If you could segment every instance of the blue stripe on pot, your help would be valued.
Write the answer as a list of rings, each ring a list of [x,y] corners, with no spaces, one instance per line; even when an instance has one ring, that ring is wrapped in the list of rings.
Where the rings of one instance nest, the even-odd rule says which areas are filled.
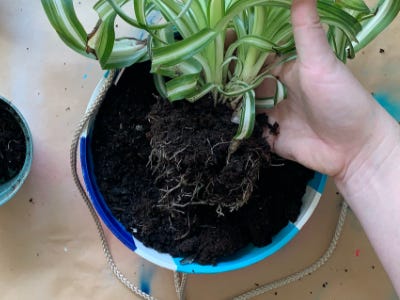
[[[233,256],[227,257],[216,265],[200,265],[195,263],[187,264],[181,264],[182,258],[173,258],[177,267],[178,272],[202,274],[212,274],[236,270],[252,265],[264,259],[273,254],[286,245],[300,230],[293,224],[289,223],[286,227],[281,230],[278,234],[273,237],[272,243],[264,247],[257,247],[250,245],[241,250]]]
[[[108,207],[97,185],[93,169],[93,162],[90,147],[91,129],[94,121],[94,117],[84,129],[81,135],[80,142],[80,157],[82,172],[86,188],[92,203],[99,216],[111,232],[132,251],[136,251],[136,245],[130,233],[125,228],[113,215],[111,211]],[[89,101],[88,108],[95,102],[105,83],[111,71],[106,71],[94,90]]]
[[[315,190],[320,193],[323,191],[326,184],[327,178],[327,176],[323,174],[317,172],[314,177],[309,183],[309,187],[310,186]]]
[[[93,162],[91,153],[90,148],[90,133],[86,137],[86,132],[85,135],[81,137],[80,142],[80,157],[81,161],[82,173],[87,190],[92,203],[101,219],[115,236],[122,242],[130,249],[135,252],[136,246],[134,241],[131,235],[125,228],[113,215],[106,203],[97,185],[93,169]]]
[[[10,108],[10,110],[16,118],[23,131],[25,137],[26,145],[26,155],[24,163],[22,168],[18,174],[7,182],[0,185],[0,206],[10,200],[17,192],[21,187],[26,179],[30,171],[32,162],[33,150],[33,144],[32,135],[29,128],[28,124],[19,110],[9,101],[0,95],[0,101],[6,103]]]
[[[84,180],[91,200],[98,214],[102,220],[115,236],[129,248],[140,256],[157,265],[171,270],[190,273],[197,273],[212,274],[235,270],[251,265],[262,260],[276,252],[287,244],[296,235],[312,214],[319,201],[326,182],[327,177],[317,172],[314,177],[310,182],[303,198],[303,203],[299,217],[295,223],[290,223],[275,236],[272,243],[264,247],[255,247],[250,245],[243,249],[233,256],[225,259],[214,266],[210,265],[206,266],[193,263],[189,264],[181,264],[182,258],[174,257],[168,254],[160,253],[153,249],[146,247],[138,240],[133,237],[112,214],[98,188],[95,181],[90,145],[91,128],[93,124],[93,119],[81,136],[80,145],[81,163]],[[101,79],[94,92],[90,100],[89,107],[95,100],[105,81],[106,76]]]

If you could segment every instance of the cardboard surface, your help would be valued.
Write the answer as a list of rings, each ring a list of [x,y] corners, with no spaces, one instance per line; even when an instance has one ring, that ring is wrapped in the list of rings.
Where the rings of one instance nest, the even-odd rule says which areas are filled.
[[[105,260],[94,224],[71,178],[69,164],[69,149],[75,127],[83,113],[90,95],[102,73],[96,62],[88,60],[74,53],[63,44],[49,24],[38,1],[15,0],[0,1],[0,93],[14,103],[22,112],[30,125],[34,140],[34,155],[31,173],[20,192],[9,202],[0,208],[0,299],[14,300],[35,299],[137,299],[113,277]],[[228,299],[243,292],[307,267],[321,256],[327,248],[335,228],[342,201],[330,179],[327,188],[313,216],[296,238],[280,252],[264,261],[246,269],[219,275],[204,275],[188,276],[187,299]],[[332,258],[318,271],[296,283],[260,296],[255,299],[398,299],[388,279],[355,216],[350,212],[347,218],[342,237]],[[350,66],[366,87],[390,102],[400,98],[398,83],[400,76],[400,22],[396,21],[385,33],[359,55]],[[153,266],[128,250],[108,232],[107,237],[118,265],[127,277],[159,299],[176,299],[172,272]],[[88,24],[92,16],[87,16]]]

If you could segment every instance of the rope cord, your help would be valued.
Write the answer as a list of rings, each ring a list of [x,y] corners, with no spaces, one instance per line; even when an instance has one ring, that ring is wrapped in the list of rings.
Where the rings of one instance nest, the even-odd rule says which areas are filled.
[[[79,139],[84,128],[93,115],[97,112],[108,90],[114,82],[116,71],[112,70],[102,86],[100,87],[99,92],[92,104],[87,110],[82,119],[79,123],[74,134],[70,150],[70,163],[73,179],[96,225],[106,259],[115,277],[127,288],[132,292],[142,298],[148,300],[157,300],[154,297],[146,293],[129,281],[124,274],[122,274],[115,262],[106,238],[105,233],[98,216],[88,196],[78,175],[77,158]],[[343,201],[341,210],[335,232],[329,247],[322,257],[310,266],[301,271],[242,294],[232,299],[235,300],[247,300],[267,292],[271,290],[279,288],[294,282],[314,272],[327,262],[333,253],[339,240],[345,221],[348,209],[347,203]],[[187,274],[174,272],[174,281],[176,293],[179,300],[185,300],[185,291],[187,279]]]
[[[77,153],[80,136],[85,126],[95,112],[96,113],[105,96],[106,92],[113,83],[115,71],[111,71],[100,90],[95,100],[91,106],[86,112],[84,116],[78,125],[74,135],[70,151],[70,165],[74,181],[89,210],[90,213],[96,225],[106,259],[113,273],[124,286],[137,295],[146,300],[157,300],[141,290],[127,279],[120,271],[115,263],[112,255],[102,226],[98,216],[89,198],[86,193],[78,175],[77,164]]]
[[[186,273],[182,273],[174,272],[174,278],[175,288],[178,298],[178,300],[184,300],[185,298],[185,290],[187,278],[187,274]]]
[[[252,290],[233,298],[233,300],[246,300],[260,295],[267,292],[284,286],[299,280],[312,273],[316,271],[327,262],[332,255],[335,249],[340,238],[341,234],[348,210],[348,204],[343,200],[341,210],[335,232],[328,248],[321,258],[319,259],[310,266],[298,272],[281,279],[279,279],[256,289]]]

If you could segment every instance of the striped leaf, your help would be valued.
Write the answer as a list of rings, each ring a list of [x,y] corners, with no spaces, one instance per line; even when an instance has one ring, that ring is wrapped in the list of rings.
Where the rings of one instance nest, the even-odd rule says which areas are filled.
[[[210,28],[214,28],[219,21],[225,14],[225,5],[224,0],[209,0],[208,3],[207,18],[208,16],[208,25]]]
[[[43,7],[48,18],[51,24],[65,44],[80,54],[94,58],[94,56],[86,51],[87,49],[86,45],[87,39],[87,35],[85,30],[81,23],[78,19],[75,12],[72,0],[41,0]]]
[[[187,97],[186,96],[186,100],[193,103],[194,102],[200,99],[210,93],[217,88],[215,84],[208,83],[199,88],[192,94]]]
[[[159,94],[163,99],[167,99],[168,95],[167,96],[167,91],[164,77],[162,75],[158,74],[154,74],[153,76],[154,80],[154,84]]]
[[[177,78],[171,80],[166,83],[166,90],[168,99],[172,102],[184,99],[189,96],[194,94],[196,92],[199,76],[199,74],[191,74],[187,75],[183,75]]]
[[[112,10],[122,19],[128,24],[136,28],[145,29],[145,26],[141,25],[137,20],[130,17],[122,8],[122,6],[128,2],[130,1],[116,0],[103,0],[105,1],[100,1],[95,4],[94,8],[99,14],[99,15],[102,19],[106,17],[107,15],[112,13],[111,10]],[[106,1],[107,5],[103,2]]]
[[[273,52],[275,48],[276,49],[280,47],[279,46],[259,36],[252,35],[248,35],[242,37],[230,45],[226,52],[226,58],[227,58],[231,57],[238,47],[244,45],[251,46],[256,48],[265,52]]]
[[[102,69],[117,69],[127,67],[132,65],[137,62],[143,61],[144,60],[148,60],[147,52],[147,48],[144,44],[132,39],[123,39],[119,40],[116,40],[113,47],[112,51],[107,61],[102,64]]]
[[[370,12],[370,10],[363,0],[336,0],[335,3],[339,7],[353,10],[369,14]]]
[[[116,13],[113,13],[106,19],[102,21],[98,29],[89,42],[94,42],[94,47],[96,54],[101,66],[104,68],[112,52],[114,45],[115,38],[114,23],[116,17]]]
[[[94,5],[93,9],[98,13],[99,17],[103,20],[107,19],[111,14],[115,13],[115,9],[113,7],[108,1],[109,0],[100,0]],[[131,0],[115,0],[116,5],[118,5],[118,7],[122,7]]]
[[[276,81],[276,90],[274,98],[274,105],[276,105],[280,102],[287,98],[287,90],[285,86],[281,81],[276,78],[275,77]]]
[[[200,63],[195,59],[191,58],[187,60],[172,66],[167,67],[161,66],[158,70],[157,74],[168,77],[173,78],[179,77],[180,75],[185,74],[198,74],[202,71],[202,67]]]
[[[197,32],[195,17],[188,11],[189,7],[186,5],[182,7],[182,6],[177,3],[177,1],[171,0],[152,0],[157,10],[160,11],[167,21],[168,26],[172,24],[176,27],[176,29],[183,37],[187,37]],[[187,12],[183,16],[182,15],[183,12]],[[189,5],[192,1],[190,0]]]
[[[285,99],[287,98],[287,89],[283,83],[275,77],[271,75],[267,78],[273,79],[276,81],[276,85],[275,94],[273,97],[261,98],[257,98],[255,104],[257,109],[269,109],[274,107],[279,103]]]
[[[361,29],[361,26],[355,18],[338,7],[333,5],[331,0],[319,0],[317,4],[319,14],[322,22],[339,27],[354,41],[357,34]],[[291,0],[243,0],[236,2],[227,10],[226,15],[216,26],[216,31],[226,27],[232,19],[243,11],[252,7],[259,6],[282,7],[288,9],[291,7]],[[394,1],[398,0],[391,0]]]
[[[146,10],[145,8],[146,4],[146,0],[137,0],[133,1],[135,15],[138,23],[142,26],[146,26],[147,23],[146,18]]]
[[[192,57],[206,47],[215,37],[218,33],[213,30],[207,28],[202,30],[196,34],[176,43],[162,47],[153,48],[152,57],[152,72],[156,72],[157,69],[161,66],[171,66],[180,62],[188,59]]]
[[[243,97],[241,110],[239,127],[235,136],[234,137],[235,140],[241,140],[250,137],[254,129],[255,119],[255,94],[253,90],[249,90],[251,91],[246,92]]]
[[[371,42],[375,38],[395,19],[398,14],[400,10],[400,0],[380,0],[380,1],[377,7],[375,16],[366,21],[363,25],[362,30],[358,33],[357,38],[358,43],[353,42],[354,50],[356,53],[363,48]]]

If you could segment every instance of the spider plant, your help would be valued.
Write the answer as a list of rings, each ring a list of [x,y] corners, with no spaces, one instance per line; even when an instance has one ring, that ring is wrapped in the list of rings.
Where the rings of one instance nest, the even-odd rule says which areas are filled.
[[[171,101],[175,101],[184,99],[193,102],[210,93],[216,102],[226,103],[235,109],[239,127],[234,139],[239,140],[249,137],[253,131],[256,108],[271,107],[286,97],[285,86],[270,73],[275,66],[296,58],[296,51],[290,20],[291,0],[100,0],[92,8],[97,12],[99,20],[92,31],[86,32],[76,13],[73,0],[42,0],[43,7],[52,25],[66,44],[79,53],[98,60],[104,69],[123,68],[141,61],[150,60],[155,82],[160,94]],[[317,5],[321,21],[327,27],[327,37],[338,58],[344,62],[369,43],[394,20],[400,9],[400,0],[380,0],[372,9],[362,0],[319,0]],[[134,28],[144,30],[147,34],[141,38],[130,36],[116,37],[115,24],[117,16]],[[254,90],[266,77],[276,81],[275,96],[264,99],[256,99]],[[227,46],[227,35],[235,35],[234,42]],[[274,63],[266,65],[266,59],[274,55]],[[155,13],[162,17],[157,22],[153,22]]]

